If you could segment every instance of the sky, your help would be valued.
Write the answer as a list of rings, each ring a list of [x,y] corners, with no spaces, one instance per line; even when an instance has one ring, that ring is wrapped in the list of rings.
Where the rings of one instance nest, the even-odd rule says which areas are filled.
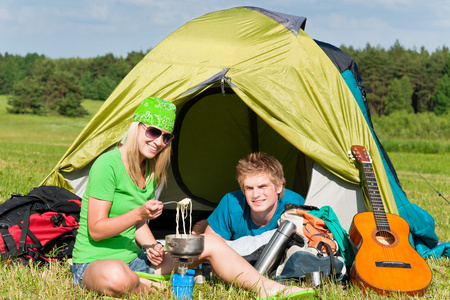
[[[239,6],[255,6],[279,12],[307,18],[305,31],[310,37],[338,46],[352,46],[357,49],[364,49],[367,44],[388,50],[397,41],[405,48],[420,51],[423,46],[429,53],[450,46],[450,0],[270,0],[220,0],[43,0],[2,0],[0,8],[0,54],[6,53],[24,56],[29,53],[39,53],[51,58],[67,58],[76,57],[85,58],[101,56],[111,53],[115,56],[126,57],[128,53],[135,51],[147,52],[171,33],[186,23],[207,13]]]

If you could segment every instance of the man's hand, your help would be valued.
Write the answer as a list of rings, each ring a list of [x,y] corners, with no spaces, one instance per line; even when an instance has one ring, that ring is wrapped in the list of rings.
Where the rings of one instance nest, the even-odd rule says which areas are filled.
[[[207,226],[208,226],[208,222],[206,218],[195,223],[192,228],[192,234],[198,234],[196,235],[202,234],[204,233]]]

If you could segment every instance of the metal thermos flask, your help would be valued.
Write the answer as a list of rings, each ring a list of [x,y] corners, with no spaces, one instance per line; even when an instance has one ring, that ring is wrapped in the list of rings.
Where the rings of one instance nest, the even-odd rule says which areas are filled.
[[[286,220],[281,224],[265,247],[263,251],[255,265],[256,270],[263,275],[268,275],[272,272],[273,268],[280,260],[287,246],[296,230],[296,226],[291,222]]]

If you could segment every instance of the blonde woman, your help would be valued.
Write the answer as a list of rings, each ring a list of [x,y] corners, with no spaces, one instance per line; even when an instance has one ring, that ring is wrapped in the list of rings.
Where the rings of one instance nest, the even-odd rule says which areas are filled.
[[[164,185],[166,181],[166,169],[169,164],[176,108],[172,103],[155,97],[145,98],[136,110],[124,144],[100,156],[92,166],[87,187],[82,202],[80,225],[73,253],[72,279],[75,283],[90,290],[106,295],[116,297],[131,294],[149,292],[154,283],[138,276],[136,272],[144,272],[152,274],[170,274],[174,267],[173,259],[164,253],[163,246],[157,243],[146,221],[154,219],[161,215],[163,207],[161,202],[153,199],[157,188]],[[301,294],[307,296],[311,295],[311,291],[293,287],[288,289],[283,285],[263,277],[249,264],[215,235],[205,235],[205,250],[193,265],[209,260],[216,274],[225,281],[254,291],[265,297],[284,295],[288,297]],[[154,245],[142,252],[136,243],[143,245]]]

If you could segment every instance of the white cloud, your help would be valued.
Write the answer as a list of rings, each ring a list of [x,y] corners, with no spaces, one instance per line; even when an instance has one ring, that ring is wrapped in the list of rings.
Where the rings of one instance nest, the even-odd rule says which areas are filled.
[[[8,10],[4,8],[0,8],[0,20],[4,21],[2,22],[10,20],[11,18],[10,14]]]
[[[343,44],[357,48],[363,47],[368,43],[388,48],[398,39],[403,46],[420,48],[423,43],[432,51],[450,41],[450,0],[439,1],[435,0],[342,0],[231,0],[227,1],[211,0],[70,0],[2,0],[0,11],[0,53],[6,52],[22,54],[37,52],[51,57],[70,56],[91,57],[111,52],[117,55],[124,55],[132,51],[146,50],[154,46],[173,31],[187,22],[207,13],[237,6],[256,6],[284,13],[307,17],[306,32],[312,37],[338,46]]]

